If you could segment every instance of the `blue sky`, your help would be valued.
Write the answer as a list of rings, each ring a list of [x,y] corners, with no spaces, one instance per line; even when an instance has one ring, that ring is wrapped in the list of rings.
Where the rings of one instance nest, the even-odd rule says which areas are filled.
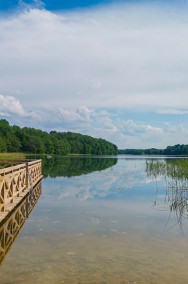
[[[17,8],[20,4],[21,2],[30,5],[35,5],[36,7],[36,3],[43,6],[46,10],[54,11],[63,10],[69,10],[81,8],[93,7],[97,5],[101,5],[113,3],[135,3],[140,2],[138,3],[149,2],[158,2],[160,1],[154,0],[104,0],[55,0],[46,0],[40,1],[26,0],[22,1],[18,0],[1,0],[0,3],[0,9],[3,10],[11,10]],[[179,1],[175,0],[171,0],[170,3],[176,3],[181,2],[181,0]],[[166,1],[162,1],[160,2],[165,2]],[[183,0],[182,3],[184,2]]]
[[[41,1],[39,2],[43,2],[46,9],[49,10],[58,11],[56,10],[73,9],[80,7],[90,7],[94,5],[97,5],[101,3],[109,3],[115,1],[113,0],[90,0],[82,0],[84,1],[76,0],[55,0],[57,1],[49,0],[44,0],[46,1]],[[10,1],[5,0],[1,0],[0,4],[0,8],[3,9],[13,9],[17,7],[18,6],[19,2],[18,0],[8,0]],[[23,1],[27,4],[33,4],[34,1],[30,0],[25,0],[27,1]]]
[[[182,143],[187,144],[188,130],[188,47],[188,12],[187,1],[49,1],[0,1],[0,111],[0,118],[6,118],[12,124],[36,127],[44,130],[71,131],[78,132],[104,138],[115,143],[121,148],[145,148],[152,147],[163,148],[167,146]]]
[[[63,11],[70,11],[78,9],[88,9],[92,8],[106,5],[111,4],[127,4],[134,5],[140,3],[138,4],[143,4],[147,3],[149,4],[153,4],[158,3],[156,4],[161,5],[170,4],[168,5],[184,8],[187,6],[187,0],[81,0],[46,0],[1,0],[0,3],[0,11],[12,12],[13,11],[17,9],[21,6],[28,6],[38,8],[42,8],[52,12]]]

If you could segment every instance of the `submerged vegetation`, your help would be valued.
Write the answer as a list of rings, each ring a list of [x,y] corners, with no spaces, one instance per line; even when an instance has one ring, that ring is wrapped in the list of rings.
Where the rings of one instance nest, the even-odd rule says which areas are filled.
[[[52,131],[49,133],[38,129],[25,127],[22,128],[18,126],[11,126],[8,121],[2,119],[0,122],[0,153],[5,152],[11,153],[12,152],[17,152],[41,154],[54,154],[58,155],[77,154],[100,155],[117,155],[117,146],[112,143],[107,141],[103,139],[98,139],[87,135],[83,135],[78,133],[66,132],[60,132]]]

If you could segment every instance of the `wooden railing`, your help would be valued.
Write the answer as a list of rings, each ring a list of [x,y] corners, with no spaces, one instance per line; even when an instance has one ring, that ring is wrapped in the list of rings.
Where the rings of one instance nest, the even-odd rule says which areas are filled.
[[[36,160],[34,161],[26,162],[13,166],[2,169],[0,169],[0,221],[17,205],[32,189],[42,178],[42,164],[41,160]]]
[[[11,213],[7,218],[3,220],[2,224],[0,224],[0,264],[13,243],[17,235],[25,222],[26,218],[28,217],[38,200],[41,194],[41,182],[39,182],[33,189],[31,193],[26,196],[15,209]]]

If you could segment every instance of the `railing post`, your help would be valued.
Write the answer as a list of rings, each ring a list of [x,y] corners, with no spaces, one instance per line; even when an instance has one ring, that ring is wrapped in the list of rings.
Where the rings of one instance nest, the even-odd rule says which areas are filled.
[[[27,161],[26,164],[26,190],[29,189],[29,165]]]
[[[1,192],[0,199],[1,199],[0,204],[0,212],[6,211],[5,210],[5,191],[4,178],[4,174],[2,175],[0,175],[1,186],[0,190],[1,188]]]

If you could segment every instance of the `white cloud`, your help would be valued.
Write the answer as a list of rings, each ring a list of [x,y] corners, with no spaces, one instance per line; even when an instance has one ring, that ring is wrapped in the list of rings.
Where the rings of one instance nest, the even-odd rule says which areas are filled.
[[[59,118],[62,124],[65,125],[71,126],[76,125],[78,128],[78,125],[88,126],[91,120],[92,114],[93,114],[93,110],[85,106],[82,106],[78,108],[74,110],[74,109],[59,108]]]
[[[35,125],[37,125],[37,122],[42,121],[40,122],[44,122],[46,116],[44,111],[36,111],[38,110],[32,111],[26,111],[23,107],[19,100],[15,97],[14,96],[10,96],[0,95],[0,119],[4,118],[11,119],[11,117],[13,122],[15,121],[13,120],[18,121],[19,125],[21,121],[33,120]]]
[[[19,118],[28,125],[45,129],[70,130],[108,139],[124,148],[133,148],[161,147],[178,143],[186,143],[187,128],[186,123],[170,124],[163,120],[162,122],[144,120],[140,121],[131,117],[125,119],[119,114],[120,109],[125,113],[129,110],[143,113],[148,112],[161,114],[188,115],[188,82],[187,78],[188,70],[188,39],[187,35],[188,25],[188,11],[177,10],[161,5],[118,5],[89,10],[83,12],[79,11],[72,13],[53,13],[35,8],[43,8],[42,1],[34,1],[34,6],[27,7],[23,12],[6,17],[0,16],[0,37],[1,41],[0,50],[0,92],[9,96],[0,95],[0,116],[15,116],[14,122],[21,124]]]
[[[25,112],[20,102],[14,97],[10,96],[6,96],[0,95],[0,116],[10,117],[8,116],[12,115],[25,116]]]
[[[188,110],[172,109],[168,108],[170,109],[161,109],[156,111],[157,113],[167,115],[184,115],[188,114]]]
[[[152,126],[148,124],[148,125],[143,124],[139,123],[136,123],[132,120],[126,120],[128,121],[123,121],[122,124],[121,129],[122,127],[122,133],[123,133],[129,136],[133,136],[144,135],[142,136],[148,135],[152,135],[157,136],[163,134],[163,132],[161,128],[155,127]]]
[[[124,140],[124,146],[121,141],[121,145],[120,148],[142,148],[142,149],[154,147],[157,148],[166,148],[167,145],[182,144],[187,144],[188,128],[181,124],[175,123],[169,123],[165,122],[161,124],[161,127],[156,127],[152,125],[146,124],[131,120],[123,121],[123,122],[119,131],[123,134]],[[120,140],[123,141],[123,138]]]
[[[91,107],[102,107],[147,108],[171,107],[180,108],[188,105],[187,88],[188,57],[187,52],[188,45],[187,32],[188,24],[187,11],[180,14],[169,8],[152,6],[137,6],[119,5],[90,11],[65,14],[61,13],[56,14],[43,10],[31,9],[23,13],[6,18],[1,18],[0,36],[2,40],[0,48],[0,58],[1,62],[0,73],[2,79],[0,88],[1,92],[11,93],[14,88],[23,91],[29,89],[32,95],[22,99],[33,106],[55,104],[62,104],[66,107],[74,107],[84,105]]]
[[[26,109],[24,109],[19,100],[14,97],[0,95],[0,118],[8,118],[10,123],[22,126],[29,126],[39,128],[45,130],[69,131],[78,132],[100,138],[101,137],[116,144],[121,148],[151,148],[149,147],[163,148],[169,145],[180,143],[186,144],[186,138],[188,135],[188,128],[180,124],[170,123],[165,122],[159,127],[142,122],[136,121],[131,119],[123,120],[119,117],[119,113],[114,110],[110,112],[110,111],[98,109],[93,109],[83,106],[74,109],[72,108],[53,108],[55,109],[38,108],[33,111]]]

